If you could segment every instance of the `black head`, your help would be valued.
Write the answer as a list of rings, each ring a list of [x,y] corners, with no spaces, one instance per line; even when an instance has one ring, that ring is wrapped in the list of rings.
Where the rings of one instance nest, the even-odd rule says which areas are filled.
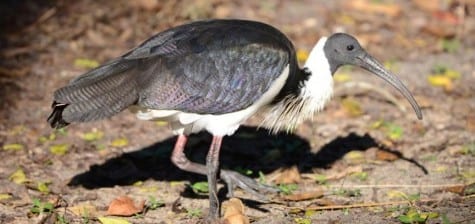
[[[341,33],[336,33],[329,37],[325,43],[324,52],[330,66],[333,75],[339,67],[343,65],[356,65],[378,76],[388,82],[403,94],[411,104],[416,113],[418,118],[422,120],[422,114],[419,106],[412,95],[402,82],[394,75],[385,69],[384,66],[375,59],[364,50],[355,38],[347,34]]]

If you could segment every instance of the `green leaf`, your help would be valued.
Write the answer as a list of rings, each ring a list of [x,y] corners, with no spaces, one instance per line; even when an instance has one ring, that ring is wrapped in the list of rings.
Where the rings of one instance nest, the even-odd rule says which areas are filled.
[[[130,222],[124,219],[118,218],[101,217],[97,217],[97,218],[101,224],[130,224]]]
[[[74,61],[74,66],[76,67],[88,69],[91,69],[99,66],[99,62],[96,61],[91,59],[81,58],[79,58]]]
[[[195,183],[191,186],[191,187],[194,192],[198,194],[201,193],[208,193],[208,183],[206,182],[197,182]]]
[[[165,205],[165,204],[162,200],[158,200],[154,197],[153,196],[149,196],[149,199],[147,205],[150,208],[148,209],[154,210],[159,207],[161,207]]]
[[[464,155],[468,155],[475,156],[475,143],[470,143],[472,144],[464,145],[460,151],[460,153]]]
[[[354,172],[356,173],[352,173],[351,176],[352,176],[360,180],[360,181],[364,181],[367,180],[368,176],[368,173],[366,172]]]
[[[3,145],[3,150],[10,151],[17,151],[25,149],[23,148],[25,147],[21,144],[15,143],[11,144],[9,144]]]
[[[396,124],[391,122],[387,122],[383,120],[379,120],[371,124],[371,128],[383,130],[385,134],[388,138],[392,140],[396,140],[400,139],[403,135],[403,131],[404,132],[402,127]]]
[[[289,195],[294,191],[298,189],[298,185],[296,184],[279,184],[278,187],[281,192],[286,195]]]
[[[452,38],[454,39],[442,39],[441,43],[442,47],[443,50],[449,53],[453,53],[457,52],[460,48],[460,41],[458,39]]]
[[[313,177],[315,180],[317,184],[325,184],[327,181],[327,177],[325,175],[321,174],[315,174]]]
[[[30,212],[36,214],[45,213],[49,213],[53,211],[54,207],[54,206],[52,203],[48,202],[43,202],[36,198],[32,199],[33,204],[31,208],[30,207]]]
[[[392,123],[387,123],[387,129],[386,134],[389,138],[393,140],[397,140],[401,138],[403,134],[403,129],[402,127]]]
[[[261,171],[258,172],[259,178],[259,182],[262,183],[266,183],[266,179],[265,174]]]
[[[66,153],[68,150],[69,149],[69,145],[67,144],[56,144],[58,145],[54,145],[50,146],[50,152],[55,155],[62,155],[66,154]]]
[[[202,211],[199,209],[186,209],[187,211],[187,216],[192,217],[201,217],[202,215]]]
[[[48,194],[49,192],[49,187],[48,189],[49,182],[38,182],[37,185],[38,192],[39,191],[43,193]]]
[[[407,195],[407,199],[411,201],[416,201],[420,199],[420,194],[418,193],[414,194]]]
[[[401,221],[403,223],[407,224],[411,224],[413,220],[411,219],[413,218],[411,218],[406,215],[402,215],[398,216],[399,221]]]

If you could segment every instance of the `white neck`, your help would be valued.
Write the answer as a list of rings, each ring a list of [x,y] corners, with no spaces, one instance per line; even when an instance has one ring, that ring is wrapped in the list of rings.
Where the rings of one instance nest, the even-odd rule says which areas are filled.
[[[327,40],[327,37],[322,37],[317,43],[310,53],[310,54],[304,66],[311,74],[309,78],[303,85],[301,89],[301,95],[305,100],[309,100],[309,106],[313,107],[315,111],[320,111],[331,97],[333,93],[333,78],[331,72],[330,66],[324,52],[324,46]]]
[[[333,79],[328,61],[323,50],[327,38],[323,36],[312,50],[304,66],[310,73],[309,79],[302,83],[300,87],[300,94],[297,96],[290,96],[282,100],[282,101],[270,108],[270,115],[265,118],[261,125],[269,128],[274,133],[281,130],[289,132],[293,131],[295,128],[305,120],[313,117],[314,113],[320,111],[332,96],[333,90]]]

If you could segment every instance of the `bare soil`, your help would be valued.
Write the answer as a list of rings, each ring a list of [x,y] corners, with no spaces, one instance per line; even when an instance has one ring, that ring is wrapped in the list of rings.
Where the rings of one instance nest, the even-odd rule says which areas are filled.
[[[301,52],[309,51],[320,37],[336,32],[346,32],[356,35],[367,50],[390,67],[407,85],[423,108],[424,120],[418,120],[407,102],[389,85],[362,70],[347,68],[340,69],[340,78],[349,74],[350,80],[335,82],[335,96],[324,110],[291,134],[270,135],[266,129],[256,129],[263,114],[253,118],[233,136],[225,138],[221,158],[222,168],[252,171],[249,175],[257,179],[260,171],[268,181],[283,169],[297,166],[300,175],[295,192],[324,191],[324,197],[298,201],[284,200],[282,195],[269,195],[271,202],[262,202],[241,191],[235,192],[246,207],[245,214],[254,223],[401,223],[400,217],[408,214],[411,209],[420,214],[432,212],[437,215],[423,222],[430,223],[475,223],[475,199],[474,194],[475,164],[475,4],[471,1],[392,1],[239,1],[205,0],[157,1],[151,0],[119,1],[20,1],[8,0],[0,3],[0,157],[0,223],[99,223],[97,216],[103,216],[111,201],[118,196],[127,195],[138,202],[144,199],[148,205],[153,197],[165,204],[142,214],[123,218],[132,223],[201,223],[207,211],[208,196],[192,192],[190,185],[206,178],[181,171],[172,165],[169,158],[175,139],[166,124],[138,121],[131,113],[125,112],[104,121],[70,125],[65,132],[54,132],[47,123],[53,91],[89,69],[77,62],[79,58],[101,63],[118,56],[163,29],[190,21],[209,18],[242,18],[262,21],[274,25],[287,34]],[[211,139],[208,133],[191,136],[186,153],[192,160],[203,162]],[[438,66],[461,74],[444,87],[435,86],[427,80]],[[68,208],[87,203],[96,208],[99,213],[88,216],[73,214]],[[54,203],[53,212],[32,213],[34,199]],[[27,182],[15,183],[11,175],[20,168],[26,176]],[[64,155],[51,152],[51,148],[65,143],[69,148]],[[91,141],[84,140],[84,134],[102,132],[103,136]],[[220,199],[226,200],[226,188],[220,184]],[[46,183],[49,192],[39,190],[38,183]],[[112,144],[117,139],[128,140],[127,144]],[[339,204],[344,208],[321,209]],[[372,203],[389,204],[365,207]],[[350,2],[362,2],[362,8]],[[315,181],[322,176],[329,180]]]

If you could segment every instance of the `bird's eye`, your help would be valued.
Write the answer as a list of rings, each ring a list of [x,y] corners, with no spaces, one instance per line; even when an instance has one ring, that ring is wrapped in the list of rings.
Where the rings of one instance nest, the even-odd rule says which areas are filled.
[[[346,48],[348,51],[352,51],[354,49],[354,45],[347,45]]]

